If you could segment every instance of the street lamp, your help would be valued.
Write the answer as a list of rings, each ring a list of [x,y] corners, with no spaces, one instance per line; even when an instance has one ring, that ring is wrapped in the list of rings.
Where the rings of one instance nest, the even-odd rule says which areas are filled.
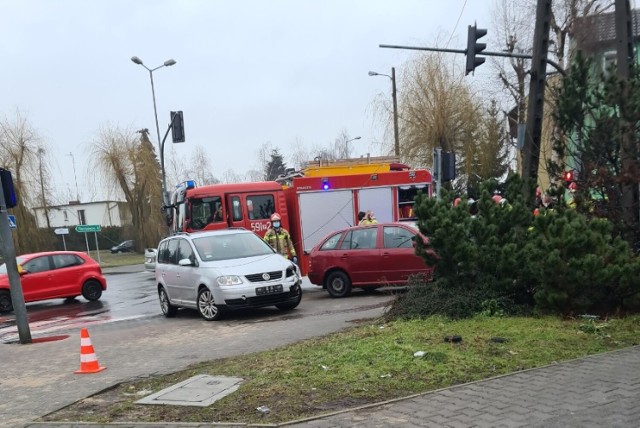
[[[392,93],[394,113],[394,129],[395,151],[395,155],[400,156],[399,134],[398,127],[398,117],[396,89],[395,68],[396,67],[392,67],[391,71],[391,75],[384,74],[371,71],[367,72],[369,76],[385,76],[390,78],[392,82]]]
[[[160,137],[158,118],[153,77],[153,73],[154,71],[163,67],[168,67],[176,64],[176,60],[170,59],[166,60],[163,64],[155,68],[151,69],[146,66],[141,59],[136,56],[132,56],[131,61],[138,65],[142,66],[149,71],[152,92],[154,111],[157,135],[159,151],[160,151],[161,170],[162,178],[163,205],[167,206],[169,201],[167,200],[166,187],[166,182],[164,160],[164,148],[161,142]]]
[[[361,139],[361,136],[358,136],[351,139],[346,140],[345,143],[345,153],[348,159],[349,156],[348,145],[348,143],[352,141]]]

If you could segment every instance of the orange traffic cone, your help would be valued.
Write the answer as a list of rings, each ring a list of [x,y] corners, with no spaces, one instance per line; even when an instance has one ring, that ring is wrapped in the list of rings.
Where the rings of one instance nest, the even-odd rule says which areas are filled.
[[[100,366],[90,339],[88,331],[86,328],[82,328],[81,331],[80,365],[80,369],[73,373],[80,374],[97,373],[107,368]]]

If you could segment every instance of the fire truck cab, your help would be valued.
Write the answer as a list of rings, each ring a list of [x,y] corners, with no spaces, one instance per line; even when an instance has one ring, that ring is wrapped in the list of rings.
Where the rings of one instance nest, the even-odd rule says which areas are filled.
[[[270,218],[275,211],[281,215],[283,227],[289,228],[289,219],[286,203],[281,185],[275,182],[256,182],[208,185],[197,187],[194,181],[187,181],[178,185],[172,196],[171,205],[173,214],[170,219],[173,233],[223,229],[231,227],[240,227],[253,231],[262,237],[271,225]]]

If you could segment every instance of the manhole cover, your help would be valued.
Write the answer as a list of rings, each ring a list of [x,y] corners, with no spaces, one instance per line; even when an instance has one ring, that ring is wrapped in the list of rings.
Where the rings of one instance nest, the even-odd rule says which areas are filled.
[[[226,396],[237,390],[243,380],[242,378],[220,376],[198,375],[177,384],[150,395],[136,402],[138,404],[156,404],[169,405],[196,406],[205,407]]]

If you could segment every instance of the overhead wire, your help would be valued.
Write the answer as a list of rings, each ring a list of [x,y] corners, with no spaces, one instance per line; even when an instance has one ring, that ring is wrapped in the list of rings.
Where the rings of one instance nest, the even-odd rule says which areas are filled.
[[[465,9],[468,0],[465,0],[463,4],[462,8],[456,22],[453,30],[450,35],[449,39],[445,45],[445,49],[449,47],[448,46],[452,39],[456,31],[460,21]]]

